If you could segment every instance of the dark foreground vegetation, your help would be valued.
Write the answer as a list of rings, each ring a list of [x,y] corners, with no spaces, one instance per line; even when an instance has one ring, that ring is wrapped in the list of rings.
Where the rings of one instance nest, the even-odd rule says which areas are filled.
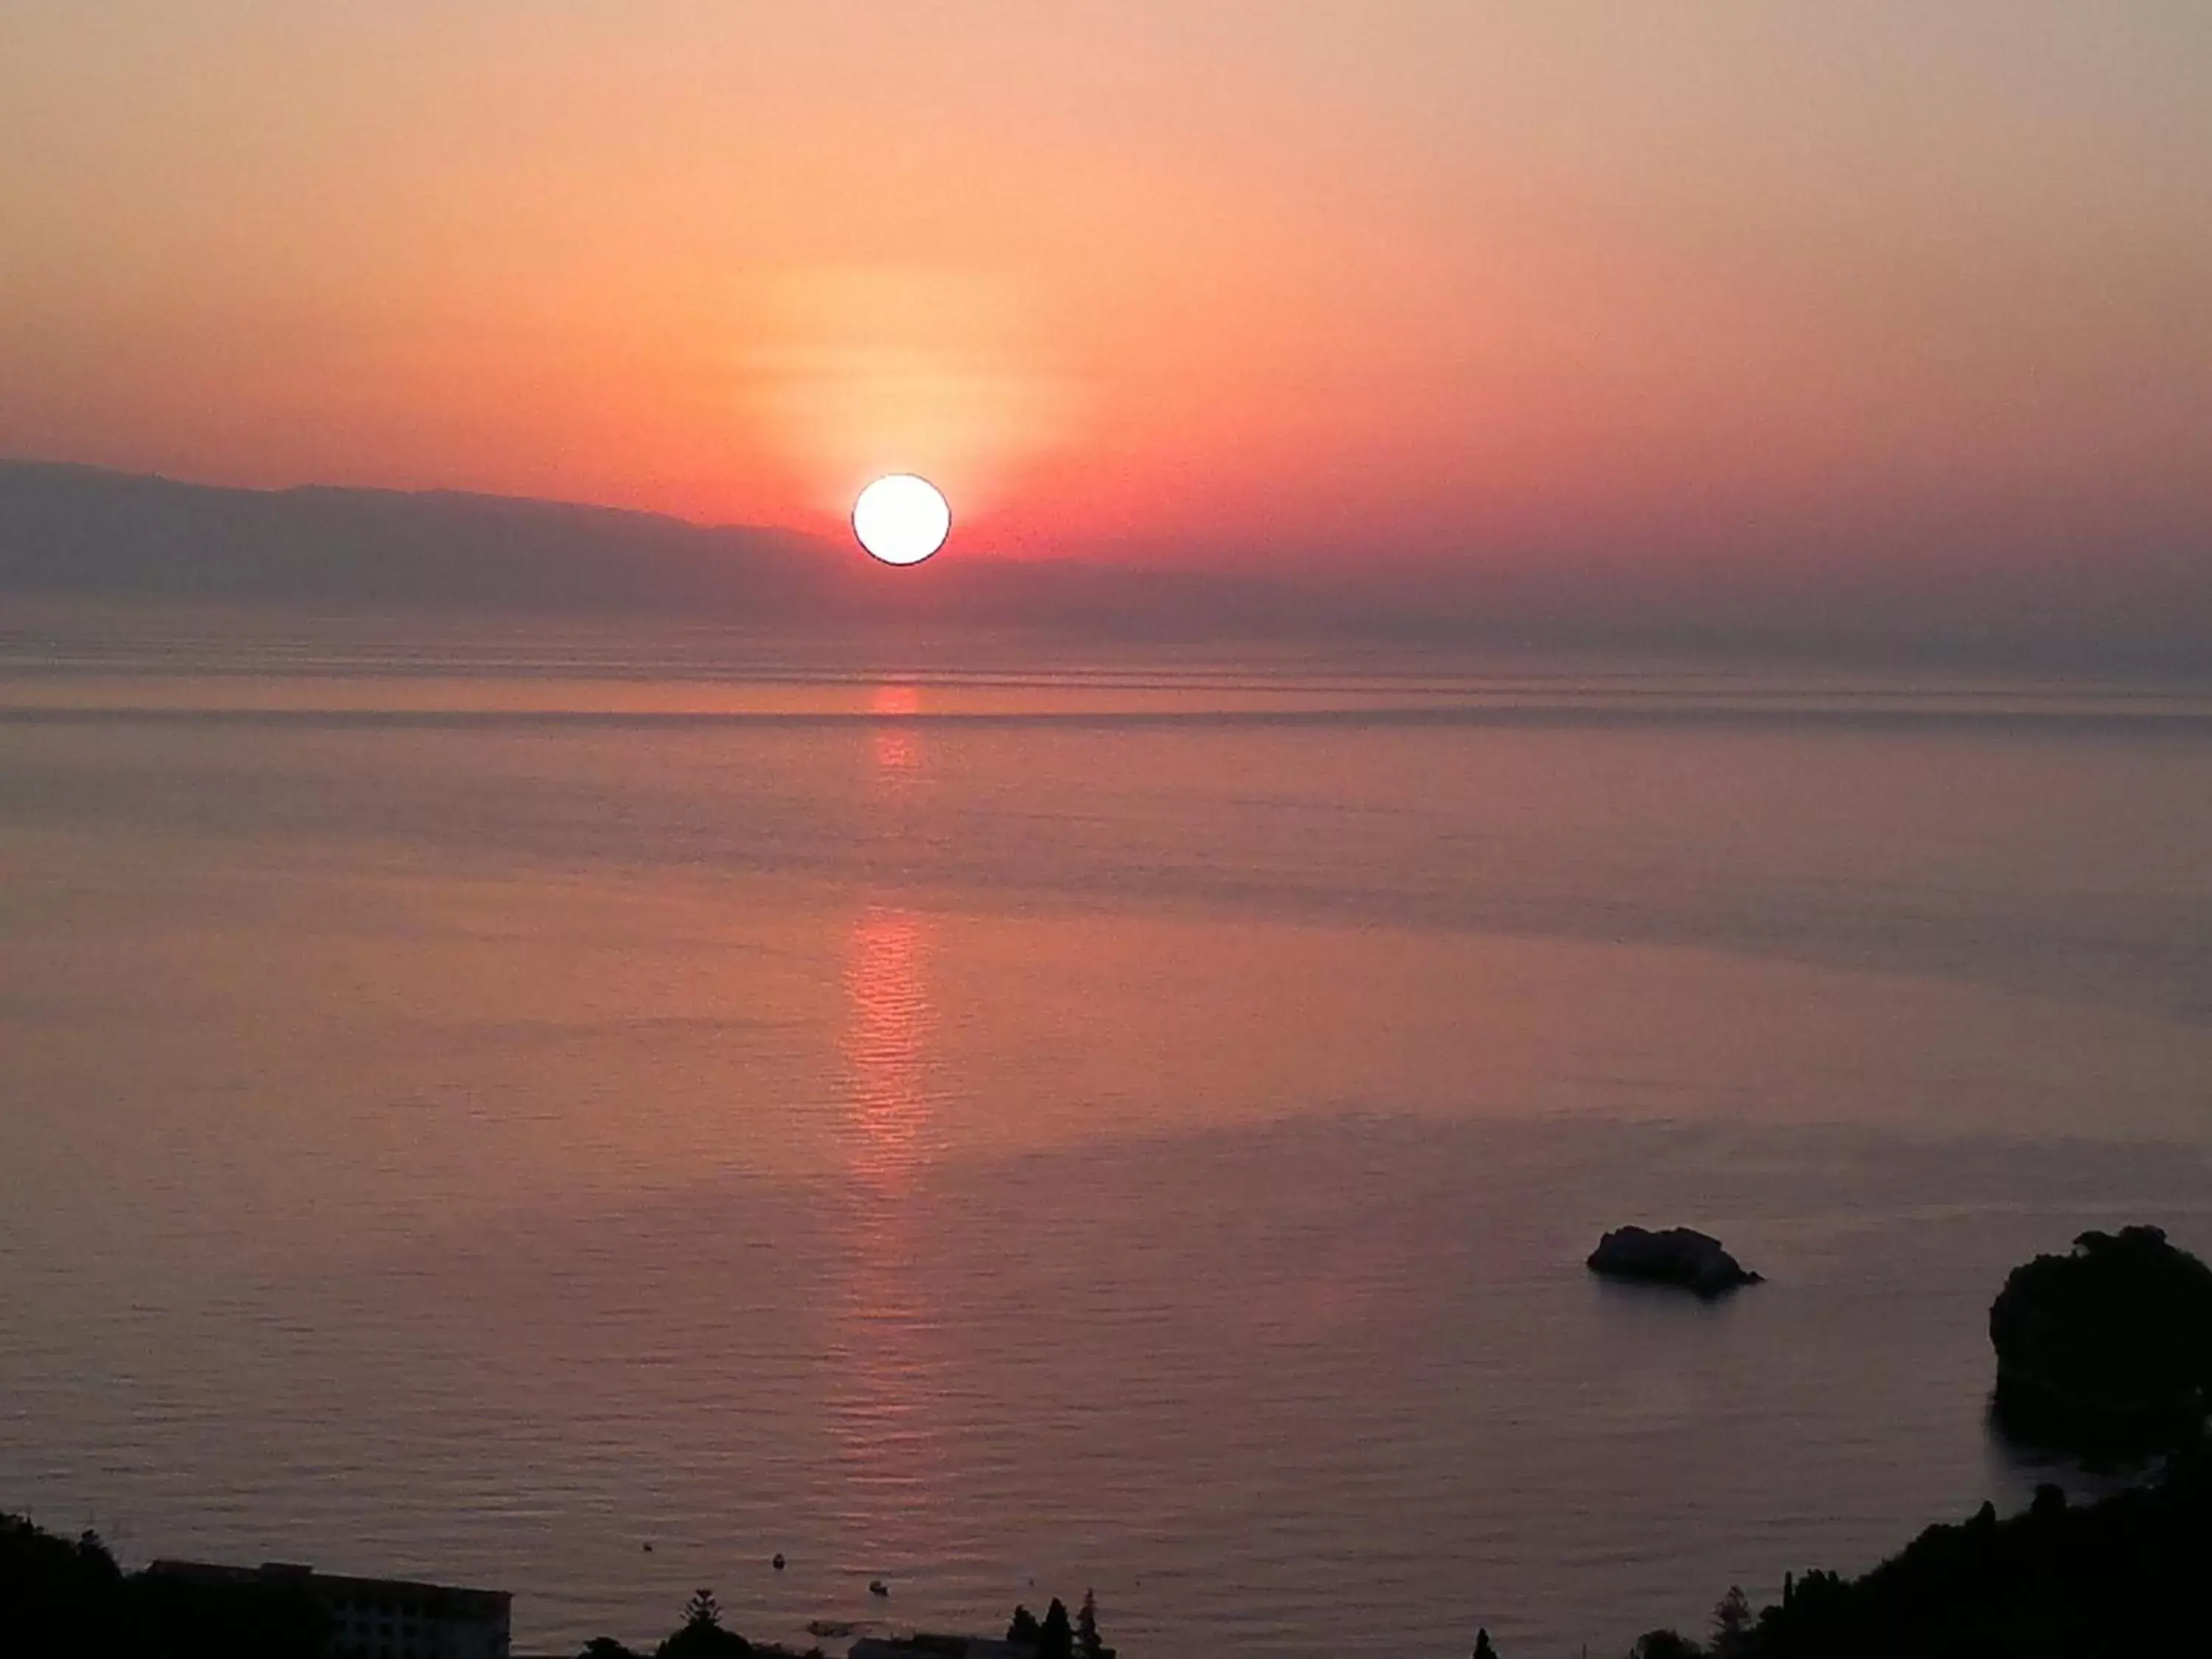
[[[2176,1456],[2156,1480],[2089,1505],[2070,1506],[2057,1487],[2043,1487],[2027,1512],[2002,1521],[1989,1504],[1965,1522],[1932,1526],[1897,1555],[1855,1580],[1817,1571],[1787,1583],[1783,1601],[1754,1614],[1740,1590],[1723,1597],[1706,1640],[1654,1630],[1634,1644],[1635,1659],[2108,1659],[2212,1652],[2212,1451],[2199,1448]],[[95,1536],[64,1540],[15,1517],[0,1517],[0,1651],[12,1659],[320,1659],[328,1632],[319,1607],[282,1583],[208,1585],[121,1571]],[[1002,1640],[926,1636],[860,1643],[871,1655],[913,1654],[937,1659],[1012,1653],[1036,1659],[1114,1659],[1100,1638],[1094,1603],[1073,1616],[1055,1600],[1041,1620],[1020,1608]],[[784,1652],[726,1630],[711,1592],[701,1591],[673,1634],[641,1653],[604,1637],[586,1646],[581,1659],[738,1659]]]
[[[896,1638],[863,1637],[850,1647],[851,1659],[1116,1659],[1116,1651],[1100,1638],[1095,1595],[1086,1593],[1079,1612],[1072,1620],[1063,1601],[1054,1597],[1042,1620],[1024,1606],[1017,1606],[1004,1639],[924,1633]],[[756,1644],[723,1626],[714,1591],[703,1588],[690,1601],[680,1628],[652,1650],[651,1659],[775,1659],[791,1651],[774,1644]],[[647,1659],[647,1656],[612,1638],[601,1636],[587,1644],[577,1659]],[[849,1634],[849,1626],[811,1626],[838,1634]],[[817,1659],[822,1650],[817,1646],[797,1659]]]
[[[0,1659],[325,1659],[331,1633],[328,1613],[311,1595],[283,1577],[211,1582],[155,1571],[124,1572],[100,1539],[88,1531],[75,1540],[46,1532],[26,1518],[0,1514]],[[1087,1593],[1074,1616],[1054,1597],[1042,1618],[1018,1606],[1003,1639],[924,1635],[895,1638],[862,1638],[854,1654],[922,1656],[922,1659],[962,1659],[971,1652],[1024,1659],[1116,1659],[1100,1635],[1096,1600]],[[675,1632],[642,1652],[606,1636],[586,1644],[579,1659],[776,1659],[792,1650],[749,1640],[725,1626],[714,1591],[702,1589],[691,1598]]]
[[[210,1585],[148,1572],[125,1574],[97,1536],[88,1532],[75,1541],[46,1533],[23,1518],[0,1515],[0,1652],[13,1659],[315,1659],[325,1650],[328,1618],[319,1605],[299,1589],[276,1582]]]
[[[2001,1522],[1990,1504],[1964,1523],[1931,1526],[1904,1550],[1856,1580],[1816,1571],[1787,1585],[1784,1601],[1753,1617],[1739,1590],[1721,1602],[1711,1641],[1702,1644],[1670,1631],[1650,1632],[1636,1644],[1635,1659],[1843,1659],[1876,1655],[1904,1659],[2155,1659],[2155,1656],[2212,1653],[2212,1455],[2199,1448],[2176,1457],[2158,1480],[2087,1506],[2069,1506],[2058,1487],[2043,1486],[2027,1511]]]

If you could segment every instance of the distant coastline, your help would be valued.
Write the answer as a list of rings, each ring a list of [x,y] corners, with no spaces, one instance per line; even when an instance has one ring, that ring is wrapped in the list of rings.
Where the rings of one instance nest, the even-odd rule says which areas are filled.
[[[757,524],[712,526],[632,509],[458,492],[305,485],[266,490],[184,482],[70,463],[0,459],[0,598],[380,610],[450,615],[653,616],[754,625],[1018,627],[1121,641],[1275,640],[1686,657],[1713,660],[1936,665],[2139,676],[2212,678],[2212,592],[2181,559],[2115,552],[2095,565],[2014,557],[2011,550],[1892,553],[1826,574],[1796,557],[1723,558],[1686,548],[1655,558],[1608,545],[1522,555],[1400,559],[1388,547],[1368,549],[1353,562],[1267,548],[1231,563],[1194,564],[1162,548],[1048,556],[959,541],[925,564],[887,574],[841,540]]]

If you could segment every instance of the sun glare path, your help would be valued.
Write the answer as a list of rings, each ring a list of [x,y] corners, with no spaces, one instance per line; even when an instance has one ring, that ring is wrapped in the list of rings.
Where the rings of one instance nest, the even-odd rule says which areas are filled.
[[[921,739],[913,728],[896,719],[918,714],[921,707],[919,691],[909,684],[886,684],[877,687],[872,696],[868,711],[878,717],[893,717],[876,728],[874,734],[875,778],[878,789],[888,797],[902,798],[920,776]]]
[[[929,1238],[928,1206],[918,1187],[931,1153],[930,1010],[925,979],[926,924],[922,917],[896,908],[872,904],[854,920],[846,977],[849,1024],[846,1041],[849,1121],[848,1248],[841,1281],[830,1293],[835,1380],[826,1401],[838,1455],[841,1504],[871,1563],[915,1559],[944,1524],[933,1506],[944,1492],[941,1418],[946,1362],[932,1268],[920,1257]]]

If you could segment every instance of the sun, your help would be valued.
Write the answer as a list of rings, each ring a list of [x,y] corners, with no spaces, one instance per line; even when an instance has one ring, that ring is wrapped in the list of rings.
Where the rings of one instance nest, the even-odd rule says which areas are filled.
[[[901,473],[878,477],[864,489],[853,506],[852,522],[855,535],[865,550],[876,559],[894,565],[913,565],[927,559],[944,544],[951,528],[951,512],[945,496],[929,482],[915,475]]]

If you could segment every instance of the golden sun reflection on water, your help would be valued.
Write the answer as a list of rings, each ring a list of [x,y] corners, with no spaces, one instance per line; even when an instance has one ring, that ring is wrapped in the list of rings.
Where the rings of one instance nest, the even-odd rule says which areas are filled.
[[[879,902],[865,904],[850,925],[844,975],[845,1268],[833,1310],[831,1413],[848,1516],[865,1557],[848,1564],[854,1574],[892,1573],[927,1553],[932,1523],[927,1518],[945,1473],[936,1407],[944,1393],[942,1316],[922,1249],[919,1192],[937,1148],[933,1127],[937,1098],[927,974],[929,923],[924,915]],[[921,735],[909,726],[884,726],[872,735],[871,777],[891,807],[921,774],[925,759]],[[911,686],[881,686],[871,701],[872,713],[913,714],[920,701]]]
[[[909,717],[921,713],[921,693],[914,685],[885,684],[876,688],[869,698],[869,714],[884,719],[873,732],[874,782],[881,792],[895,796],[902,795],[921,776],[922,757],[921,734],[910,724],[901,723],[900,717]]]
[[[849,1024],[845,1044],[850,1135],[849,1170],[857,1188],[873,1201],[896,1198],[908,1192],[927,1155],[925,1132],[931,1115],[926,1048],[929,1013],[923,976],[924,922],[912,913],[870,908],[859,916],[852,930],[846,979]]]

